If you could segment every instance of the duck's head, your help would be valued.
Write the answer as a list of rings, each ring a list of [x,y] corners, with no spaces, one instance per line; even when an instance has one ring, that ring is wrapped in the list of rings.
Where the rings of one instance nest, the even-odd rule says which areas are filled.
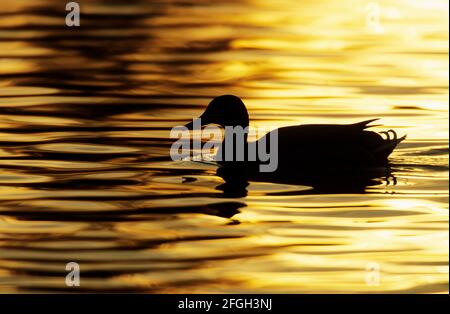
[[[247,110],[244,104],[240,98],[236,96],[232,95],[223,95],[215,98],[211,101],[206,109],[203,114],[199,117],[201,120],[201,125],[204,126],[210,124],[216,124],[222,127],[229,126],[241,126],[244,128],[249,125],[249,118]],[[193,123],[191,122],[186,125],[191,130],[193,126]]]

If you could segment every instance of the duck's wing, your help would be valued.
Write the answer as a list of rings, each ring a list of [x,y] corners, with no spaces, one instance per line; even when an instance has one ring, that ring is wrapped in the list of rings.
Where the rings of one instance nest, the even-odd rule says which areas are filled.
[[[366,130],[367,128],[375,126],[369,124],[379,119],[372,119],[352,124],[316,124],[302,125],[280,128],[279,131],[279,140],[280,150],[284,155],[291,154],[303,155],[310,161],[321,160],[325,158],[328,162],[331,159],[338,161],[347,161],[351,163],[356,163],[360,162],[365,163],[381,164],[387,162],[387,158],[395,148],[406,136],[398,138],[394,130],[379,133]],[[385,139],[381,134],[387,134]]]
[[[375,119],[366,120],[361,122],[354,123],[349,125],[358,130],[363,130],[368,128],[376,126],[381,126],[379,125],[368,125],[371,123],[375,121],[379,120],[379,118],[375,118]]]
[[[278,133],[282,140],[288,141],[292,143],[299,142],[319,142],[323,141],[340,142],[353,141],[363,133],[365,129],[376,125],[368,125],[373,122],[379,119],[377,118],[351,124],[307,124],[283,127],[278,129]]]

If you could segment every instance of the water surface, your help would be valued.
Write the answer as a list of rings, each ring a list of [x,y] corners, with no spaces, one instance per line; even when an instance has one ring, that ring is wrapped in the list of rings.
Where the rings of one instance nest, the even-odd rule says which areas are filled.
[[[0,292],[146,292],[179,293],[284,292],[289,293],[448,292],[448,1],[353,1],[235,0],[220,4],[214,1],[81,1],[81,28],[65,27],[64,2],[1,0],[0,15]],[[338,183],[324,191],[305,185],[251,181],[236,194],[223,192],[223,181],[212,164],[169,160],[170,129],[199,115],[212,97],[228,93],[242,97],[250,112],[252,126],[269,128],[302,123],[349,123],[379,117],[384,126],[373,128],[378,131],[391,128],[409,136],[391,156],[391,172],[374,179],[371,185],[347,190]],[[65,264],[76,261],[81,267],[81,287],[71,288],[65,286]],[[381,16],[373,16],[375,7]]]

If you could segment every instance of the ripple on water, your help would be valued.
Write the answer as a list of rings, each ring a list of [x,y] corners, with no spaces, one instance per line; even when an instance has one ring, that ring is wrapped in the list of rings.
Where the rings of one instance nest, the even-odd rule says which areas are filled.
[[[37,145],[36,149],[44,151],[71,154],[69,153],[78,154],[108,154],[115,155],[113,154],[135,153],[140,151],[136,148],[127,147],[93,144],[87,144],[57,143],[52,144],[47,144]]]
[[[0,170],[0,184],[20,184],[31,183],[48,182],[52,180],[52,178],[47,176],[42,175],[32,174],[23,173],[16,171],[16,172]]]
[[[83,28],[75,35],[57,16],[53,1],[23,1],[0,1],[3,19],[0,24],[0,292],[67,292],[65,263],[76,261],[82,266],[82,284],[78,292],[251,293],[316,293],[448,292],[448,26],[448,3],[444,1],[390,1],[386,9],[396,14],[382,19],[382,32],[375,33],[365,25],[359,0],[287,1],[231,1],[225,6],[209,0],[187,0],[181,8],[176,1],[130,1],[124,6],[106,5],[104,0],[92,0],[84,7]],[[391,128],[408,135],[391,156],[392,172],[366,186],[358,183],[358,189],[347,189],[346,177],[336,177],[331,188],[255,181],[224,184],[213,162],[172,161],[168,153],[174,139],[170,138],[171,127],[185,123],[198,115],[213,96],[230,93],[242,96],[249,110],[252,125],[270,129],[286,125],[314,123],[349,123],[380,117],[378,131]],[[368,285],[366,279],[368,265],[379,265],[380,285]],[[410,21],[414,20],[414,39]]]

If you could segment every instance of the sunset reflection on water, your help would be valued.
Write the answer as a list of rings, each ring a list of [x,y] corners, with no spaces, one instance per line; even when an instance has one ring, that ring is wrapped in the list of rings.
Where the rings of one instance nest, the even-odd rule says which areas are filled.
[[[65,5],[52,1],[2,0],[0,12],[0,292],[91,292],[240,293],[284,292],[295,293],[448,292],[448,1],[353,1],[235,0],[223,4],[213,1],[125,1],[81,1],[81,28],[65,27]],[[392,128],[409,136],[391,156],[392,173],[359,190],[343,191],[339,186],[323,192],[304,185],[252,181],[244,190],[246,197],[231,197],[218,188],[223,182],[213,164],[169,160],[170,129],[197,117],[214,96],[229,93],[242,97],[249,110],[252,126],[270,129],[286,125],[316,123],[349,123],[381,117],[379,131]],[[65,286],[65,264],[77,261],[82,267],[80,288]],[[379,284],[367,283],[368,265],[379,265]]]

